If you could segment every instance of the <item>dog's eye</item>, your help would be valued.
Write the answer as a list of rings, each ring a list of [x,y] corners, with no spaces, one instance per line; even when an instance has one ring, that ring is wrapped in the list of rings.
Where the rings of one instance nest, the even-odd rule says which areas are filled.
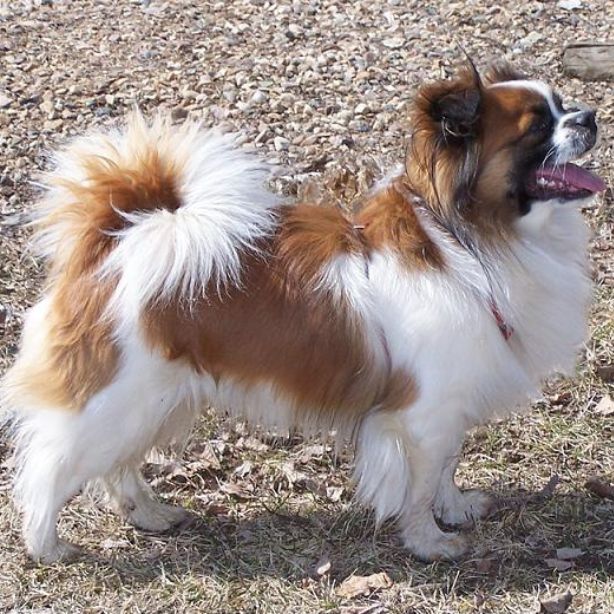
[[[549,132],[552,127],[552,117],[550,113],[544,110],[536,113],[535,117],[530,125],[529,129],[529,133],[536,135],[545,134],[543,133]]]

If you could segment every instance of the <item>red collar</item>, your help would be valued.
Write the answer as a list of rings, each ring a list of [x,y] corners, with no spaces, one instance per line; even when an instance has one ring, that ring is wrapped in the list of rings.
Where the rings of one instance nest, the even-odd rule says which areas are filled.
[[[499,329],[502,335],[507,342],[512,335],[514,331],[513,327],[506,322],[497,305],[493,297],[490,300],[490,305],[491,311]]]

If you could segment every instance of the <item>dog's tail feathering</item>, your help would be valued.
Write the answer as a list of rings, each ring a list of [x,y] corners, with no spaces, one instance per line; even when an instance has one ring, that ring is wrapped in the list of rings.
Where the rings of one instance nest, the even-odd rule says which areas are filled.
[[[147,304],[180,295],[188,301],[202,295],[208,286],[220,291],[228,284],[240,284],[240,255],[243,250],[256,248],[257,241],[273,229],[277,198],[265,188],[269,169],[254,156],[240,149],[234,135],[202,130],[193,121],[174,127],[169,118],[161,114],[149,123],[135,110],[121,129],[78,138],[56,156],[55,170],[45,177],[49,190],[33,217],[37,227],[36,244],[49,261],[51,275],[60,273],[74,277],[97,268],[103,278],[112,278],[115,290],[111,299],[112,306],[121,307],[124,317],[136,317]]]

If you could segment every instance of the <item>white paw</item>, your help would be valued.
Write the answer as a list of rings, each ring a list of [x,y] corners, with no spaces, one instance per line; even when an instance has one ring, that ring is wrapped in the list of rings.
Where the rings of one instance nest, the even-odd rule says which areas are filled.
[[[185,521],[189,516],[189,512],[182,507],[165,504],[154,501],[150,501],[145,505],[140,505],[127,513],[127,520],[134,526],[147,531],[158,533],[166,532],[173,527]]]
[[[429,534],[428,536],[412,534],[412,531],[404,531],[403,536],[404,544],[412,553],[417,558],[424,561],[429,562],[440,560],[455,560],[466,554],[470,546],[470,542],[467,536],[456,533],[448,533],[440,531],[435,534]]]
[[[475,521],[486,517],[491,513],[495,506],[495,500],[491,495],[479,490],[468,490],[463,492],[459,491],[454,497],[449,497],[444,500],[438,500],[434,510],[435,514],[444,524],[456,526],[473,525]]]
[[[71,562],[83,554],[83,550],[79,547],[59,538],[56,542],[43,548],[34,546],[27,546],[28,554],[33,561],[44,565],[49,565],[58,562]]]

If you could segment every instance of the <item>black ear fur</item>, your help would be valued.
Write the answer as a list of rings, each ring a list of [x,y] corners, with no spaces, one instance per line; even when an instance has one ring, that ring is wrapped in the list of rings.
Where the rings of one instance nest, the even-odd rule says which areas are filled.
[[[528,78],[523,73],[513,67],[510,63],[500,61],[492,64],[486,72],[485,77],[486,84],[493,84],[506,81],[511,81],[524,79]]]
[[[478,87],[471,87],[446,93],[432,103],[431,112],[434,119],[441,123],[442,130],[447,137],[464,138],[475,136],[480,109],[481,95]]]

